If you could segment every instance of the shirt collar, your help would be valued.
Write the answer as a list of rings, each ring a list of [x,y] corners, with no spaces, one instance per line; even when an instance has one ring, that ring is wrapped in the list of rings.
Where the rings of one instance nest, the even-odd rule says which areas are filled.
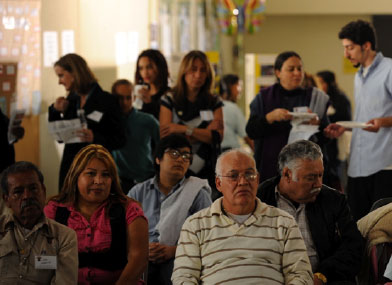
[[[221,197],[216,200],[215,200],[211,206],[211,211],[212,215],[227,215],[223,208],[222,204],[223,200],[223,197]],[[257,198],[256,199],[256,206],[251,214],[251,215],[255,215],[261,211],[262,205],[261,201]]]
[[[275,188],[275,194],[276,202],[279,203],[277,202],[281,199],[283,200],[291,206],[296,209],[297,209],[292,201],[288,199],[281,194],[278,189],[278,185],[276,185]],[[298,207],[298,209],[302,207],[304,207],[307,205],[304,203],[297,203]]]
[[[0,231],[5,231],[7,230],[12,229],[15,227],[22,227],[22,226],[16,219],[13,214],[8,214],[5,221],[4,226],[4,228],[0,229]],[[42,214],[42,215],[32,229],[31,232],[33,232],[37,231],[42,228],[47,234],[48,231],[48,227],[49,227],[48,223],[48,219],[46,218],[44,214]]]
[[[383,59],[384,57],[382,53],[383,52],[378,52],[373,60],[373,61],[369,67],[369,69],[365,77],[366,78],[379,64]],[[361,64],[360,70],[359,68],[358,72],[361,78],[363,73],[364,68]]]
[[[160,192],[161,193],[159,189],[158,176],[159,175],[155,175],[152,179],[152,182],[149,187],[150,187],[151,190],[154,189]],[[186,177],[183,177],[171,190],[168,194],[169,195],[173,193],[181,187],[185,182]]]

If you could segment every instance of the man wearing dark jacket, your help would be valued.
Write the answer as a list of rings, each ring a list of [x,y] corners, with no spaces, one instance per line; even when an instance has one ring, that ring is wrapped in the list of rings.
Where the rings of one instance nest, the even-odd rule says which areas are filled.
[[[267,180],[259,186],[257,195],[263,202],[289,212],[296,220],[303,236],[314,275],[314,284],[321,284],[325,283],[332,284],[343,281],[355,284],[355,277],[359,271],[363,247],[363,239],[352,217],[344,195],[322,184],[322,179],[324,171],[322,153],[318,145],[309,141],[301,140],[285,146],[280,153],[278,159],[278,164],[280,176]]]

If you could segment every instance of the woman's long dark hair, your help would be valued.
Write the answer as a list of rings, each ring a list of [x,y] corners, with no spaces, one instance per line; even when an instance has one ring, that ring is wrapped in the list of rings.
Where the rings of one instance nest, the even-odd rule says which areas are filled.
[[[175,105],[182,107],[184,106],[187,99],[187,84],[185,80],[185,76],[188,71],[191,70],[193,64],[196,59],[198,59],[202,62],[206,69],[207,76],[205,82],[199,91],[199,96],[203,96],[207,102],[211,102],[212,98],[212,93],[214,82],[214,72],[208,59],[205,53],[197,50],[193,50],[184,56],[180,65],[179,72],[176,84],[173,88],[173,98]]]
[[[169,73],[168,66],[166,60],[164,56],[159,50],[152,49],[148,49],[143,51],[142,52],[138,57],[136,65],[135,80],[134,84],[138,84],[142,79],[142,78],[139,71],[139,62],[142,57],[146,57],[150,59],[156,66],[158,71],[156,79],[156,83],[154,83],[159,91],[165,91],[169,89]]]

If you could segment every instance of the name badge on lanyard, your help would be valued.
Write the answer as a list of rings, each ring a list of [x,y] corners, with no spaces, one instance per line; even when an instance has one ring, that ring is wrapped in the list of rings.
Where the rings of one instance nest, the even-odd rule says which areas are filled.
[[[213,112],[210,110],[201,110],[200,112],[200,116],[203,121],[212,121],[214,118]]]
[[[42,255],[38,256],[35,256],[35,269],[52,269],[56,270],[57,268],[57,256],[51,256]]]

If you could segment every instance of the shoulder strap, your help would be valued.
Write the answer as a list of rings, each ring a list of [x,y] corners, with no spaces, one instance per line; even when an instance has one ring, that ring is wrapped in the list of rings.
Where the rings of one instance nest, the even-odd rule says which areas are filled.
[[[125,209],[122,204],[113,204],[109,210],[109,214],[112,236],[111,245],[108,251],[100,252],[79,252],[79,268],[88,267],[93,267],[111,271],[116,270],[123,269],[127,262],[126,237],[126,226]]]
[[[55,217],[55,221],[56,221],[62,224],[67,226],[68,224],[68,219],[70,215],[70,211],[65,207],[62,207],[58,206],[56,212]]]

